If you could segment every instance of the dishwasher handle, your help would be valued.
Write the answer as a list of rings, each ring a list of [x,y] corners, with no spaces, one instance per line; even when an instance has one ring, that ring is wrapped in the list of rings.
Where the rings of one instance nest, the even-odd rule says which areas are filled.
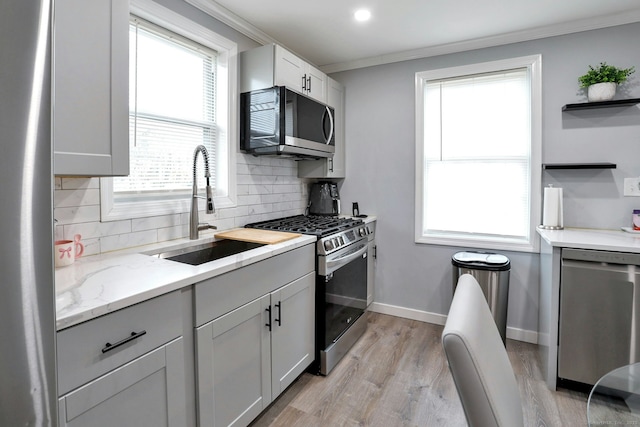
[[[585,261],[570,259],[562,259],[562,266],[570,268],[580,268],[590,270],[607,271],[621,273],[627,273],[640,274],[640,266],[637,267],[633,265],[616,263],[602,262]]]

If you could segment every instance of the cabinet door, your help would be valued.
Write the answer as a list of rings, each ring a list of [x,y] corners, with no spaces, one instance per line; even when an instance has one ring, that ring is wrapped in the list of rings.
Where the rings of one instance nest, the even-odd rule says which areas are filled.
[[[271,375],[270,332],[266,325],[268,321],[269,295],[264,296],[247,304],[198,328],[197,333],[198,411],[199,425],[210,427],[235,426],[246,426],[266,408],[271,401]]]
[[[305,74],[302,76],[306,78],[306,95],[319,101],[325,103],[327,102],[327,76],[318,69],[306,63]]]
[[[345,135],[344,88],[340,83],[330,78],[327,78],[327,104],[334,108],[335,116],[335,152],[332,158],[323,159],[311,161],[298,162],[298,176],[301,178],[346,178],[345,147]]]
[[[306,63],[290,52],[279,46],[275,46],[275,59],[274,63],[275,85],[280,86],[285,86],[300,93],[305,93],[303,90],[303,77],[305,73],[305,67]]]
[[[279,46],[275,46],[274,73],[274,79],[275,85],[281,86],[285,86],[297,92],[304,94],[321,102],[326,102],[327,76],[318,69],[312,66],[285,49]]]
[[[338,82],[332,79],[328,79],[327,100],[328,105],[334,108],[335,116],[335,152],[333,158],[327,160],[327,177],[334,178],[345,178],[346,174],[345,161],[345,106],[344,87]]]
[[[53,42],[53,108],[54,174],[59,175],[77,175],[100,176],[125,175],[129,173],[128,118],[128,34],[129,12],[127,0],[56,0],[54,9]]]
[[[315,273],[311,273],[271,293],[271,307],[273,315],[272,342],[271,346],[272,352],[272,393],[274,399],[303,372],[314,361],[315,307]]]
[[[184,359],[182,338],[178,338],[170,343],[151,352],[97,379],[59,399],[59,425],[69,427],[137,426],[144,427],[186,427],[185,382]]]

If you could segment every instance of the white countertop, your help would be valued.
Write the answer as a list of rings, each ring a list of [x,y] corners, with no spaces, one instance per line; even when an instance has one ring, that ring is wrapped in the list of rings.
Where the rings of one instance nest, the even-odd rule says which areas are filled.
[[[640,253],[640,233],[631,233],[620,230],[606,230],[590,229],[568,228],[561,230],[545,230],[537,228],[537,230],[543,239],[552,246],[561,247],[583,249],[603,250],[619,252]]]
[[[212,238],[205,238],[194,241],[184,239],[136,248],[137,254],[132,250],[80,258],[73,265],[55,269],[55,283],[57,331],[68,327],[178,289],[297,248],[315,242],[316,236],[303,235],[297,238],[273,245],[267,245],[238,254],[195,266],[158,258],[144,254],[176,249],[195,244],[200,244],[216,240]]]

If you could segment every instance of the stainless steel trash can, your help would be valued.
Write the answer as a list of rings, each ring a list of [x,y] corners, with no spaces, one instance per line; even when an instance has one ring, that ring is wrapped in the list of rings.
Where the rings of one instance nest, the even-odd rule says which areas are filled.
[[[452,256],[453,274],[453,291],[454,293],[459,277],[464,274],[471,274],[478,282],[487,300],[491,312],[503,341],[506,346],[506,330],[508,303],[510,266],[510,260],[505,256],[500,254],[494,253],[474,251],[457,252]]]

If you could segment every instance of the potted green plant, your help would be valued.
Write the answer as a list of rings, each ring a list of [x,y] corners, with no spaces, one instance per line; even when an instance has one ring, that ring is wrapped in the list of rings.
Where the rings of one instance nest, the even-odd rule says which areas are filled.
[[[590,102],[611,100],[615,95],[617,85],[626,81],[631,74],[635,72],[635,67],[632,67],[624,69],[609,65],[602,61],[596,69],[590,65],[587,73],[578,78],[581,88],[587,88],[588,94],[588,99]]]

